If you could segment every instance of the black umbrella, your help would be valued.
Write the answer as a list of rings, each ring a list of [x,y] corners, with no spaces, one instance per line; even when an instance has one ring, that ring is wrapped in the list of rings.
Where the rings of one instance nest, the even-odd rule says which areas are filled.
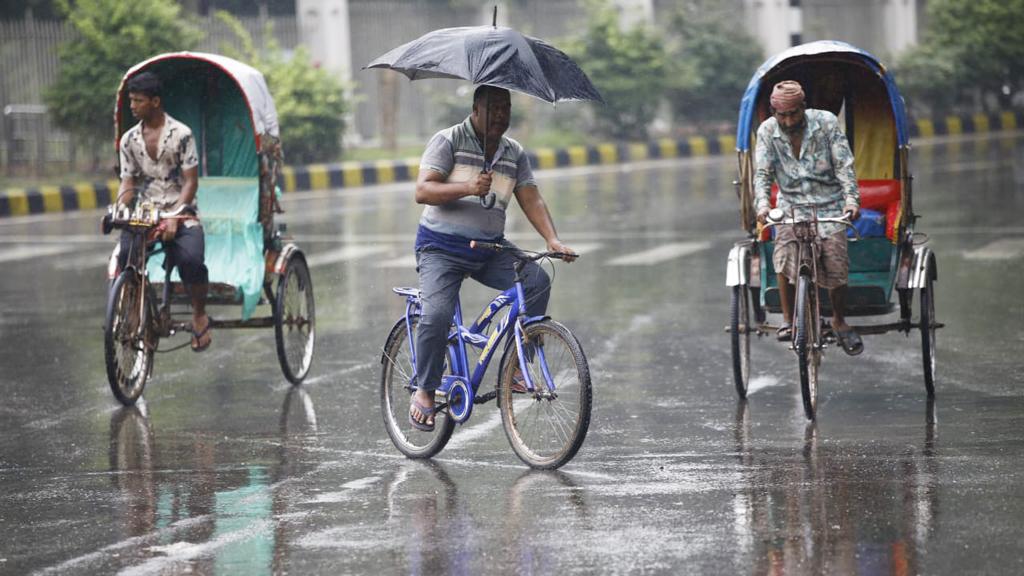
[[[564,53],[542,40],[526,36],[508,27],[492,25],[486,26],[447,28],[430,32],[417,39],[393,49],[368,64],[365,68],[384,68],[399,71],[412,80],[427,78],[447,78],[468,80],[474,84],[500,87],[526,94],[551,103],[562,101],[595,101],[603,103],[602,97],[581,69]]]
[[[393,49],[369,63],[365,68],[381,68],[399,71],[412,80],[427,78],[447,78],[468,80],[474,84],[495,86],[526,94],[551,103],[562,101],[605,101],[581,69],[564,53],[541,40],[526,36],[510,28],[496,26],[496,6],[491,26],[462,27],[439,29]],[[493,206],[493,195],[488,195],[488,199]],[[485,206],[490,206],[481,198]]]

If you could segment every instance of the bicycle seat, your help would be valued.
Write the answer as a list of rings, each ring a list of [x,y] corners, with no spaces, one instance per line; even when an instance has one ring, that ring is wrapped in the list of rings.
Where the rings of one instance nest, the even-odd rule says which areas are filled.
[[[397,294],[419,298],[420,294],[420,290],[418,288],[406,287],[393,287],[392,291]]]

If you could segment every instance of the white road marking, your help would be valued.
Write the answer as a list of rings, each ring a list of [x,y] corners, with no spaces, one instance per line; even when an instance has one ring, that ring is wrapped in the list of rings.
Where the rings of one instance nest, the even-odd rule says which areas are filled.
[[[1008,239],[1003,239],[992,242],[976,250],[968,251],[964,253],[964,258],[968,260],[1005,260],[1018,258],[1024,255],[1024,238],[1012,238]]]
[[[711,242],[678,242],[665,244],[645,251],[616,257],[606,263],[611,266],[633,266],[652,265],[708,250],[711,246]]]
[[[407,254],[403,256],[382,261],[377,264],[377,267],[382,268],[392,268],[411,269],[415,269],[416,265],[416,261],[415,254]]]
[[[7,262],[25,260],[29,260],[42,257],[68,253],[79,249],[75,246],[59,245],[15,245],[14,247],[0,251],[0,262]]]
[[[307,257],[307,263],[311,268],[324,265],[355,260],[363,258],[370,255],[377,254],[389,251],[390,247],[370,245],[347,245],[337,249],[311,255]]]
[[[79,271],[107,267],[112,252],[108,252],[100,254],[93,254],[85,253],[70,255],[52,259],[51,263],[54,269]]]

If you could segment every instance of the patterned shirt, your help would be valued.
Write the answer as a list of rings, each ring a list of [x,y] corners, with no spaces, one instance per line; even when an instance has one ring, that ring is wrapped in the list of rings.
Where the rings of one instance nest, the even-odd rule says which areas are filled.
[[[854,158],[846,138],[839,126],[837,117],[826,110],[806,109],[806,125],[799,157],[794,157],[789,140],[774,117],[770,117],[761,124],[757,132],[754,181],[755,207],[758,212],[770,207],[770,190],[773,179],[779,187],[777,206],[788,212],[790,206],[798,204],[816,204],[818,217],[840,217],[844,207],[860,207],[860,195],[854,170]],[[820,236],[828,236],[844,229],[843,225],[835,223],[822,223],[818,228]],[[810,209],[796,209],[796,219],[809,219],[812,215]]]
[[[192,131],[187,126],[165,113],[165,121],[158,142],[156,161],[148,155],[142,132],[142,122],[136,124],[123,135],[120,142],[120,179],[132,178],[136,187],[136,196],[141,199],[149,200],[162,209],[170,208],[179,200],[184,182],[184,171],[199,165]]]
[[[491,209],[483,208],[478,196],[467,196],[443,205],[429,205],[424,208],[420,221],[420,228],[431,232],[471,239],[498,239],[504,234],[507,207],[514,192],[524,186],[536,185],[529,160],[524,149],[516,140],[503,136],[493,158],[491,192],[496,195],[496,201]],[[484,169],[484,152],[469,117],[463,122],[437,133],[428,144],[421,159],[420,170],[432,170],[444,176],[446,182],[464,182],[474,179]]]

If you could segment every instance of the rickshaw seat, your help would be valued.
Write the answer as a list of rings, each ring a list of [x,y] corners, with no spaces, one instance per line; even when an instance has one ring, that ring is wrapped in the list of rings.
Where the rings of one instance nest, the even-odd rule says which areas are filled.
[[[243,306],[242,318],[247,319],[251,317],[260,299],[265,269],[263,249],[263,230],[258,218],[259,196],[259,183],[257,178],[231,177],[202,177],[199,181],[197,201],[205,238],[205,260],[211,284],[226,284],[234,287]],[[162,255],[156,255],[148,265],[151,282],[163,282]],[[176,269],[172,275],[172,281],[181,282]]]
[[[866,208],[878,211],[885,215],[885,237],[892,242],[896,242],[901,214],[901,184],[899,180],[893,179],[860,179],[858,183],[861,199],[861,208]],[[775,208],[778,194],[778,184],[773,184],[771,190],[771,206]],[[761,240],[770,240],[769,231],[765,229],[762,233]]]

